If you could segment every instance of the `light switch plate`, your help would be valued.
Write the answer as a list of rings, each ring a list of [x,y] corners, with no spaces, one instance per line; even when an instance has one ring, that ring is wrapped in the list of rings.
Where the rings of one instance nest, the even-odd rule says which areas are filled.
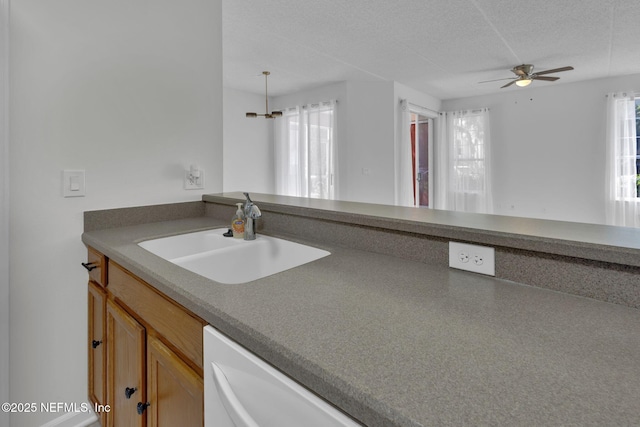
[[[85,176],[85,170],[63,170],[62,184],[63,188],[63,197],[83,197],[86,195]]]
[[[492,247],[466,244],[455,242],[449,242],[449,267],[455,268],[487,275],[495,276],[495,249]]]

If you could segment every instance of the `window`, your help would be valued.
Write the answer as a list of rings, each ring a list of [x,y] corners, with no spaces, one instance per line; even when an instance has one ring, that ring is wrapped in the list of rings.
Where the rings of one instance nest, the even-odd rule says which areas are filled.
[[[483,213],[491,213],[493,209],[490,169],[490,160],[489,109],[441,113],[438,124],[441,137],[439,144],[440,157],[439,164],[447,166],[437,174],[439,183],[437,188],[438,208],[452,210]]]
[[[477,193],[480,194],[485,192],[485,160],[484,129],[482,117],[477,114],[466,114],[454,118],[454,126],[453,151],[451,160],[452,164],[452,172],[454,176],[452,181],[453,190],[457,192]]]
[[[335,194],[334,163],[335,139],[335,101],[309,105],[301,107],[290,108],[283,111],[282,119],[277,119],[275,136],[276,154],[276,190],[278,194],[302,197],[307,197],[325,199],[333,199]]]
[[[635,100],[635,109],[636,131],[636,197],[640,197],[640,99],[638,96]]]
[[[612,117],[614,126],[612,140],[614,150],[612,158],[613,162],[615,187],[615,200],[629,200],[637,197],[638,154],[637,148],[638,144],[637,134],[636,130],[638,125],[638,99],[622,95],[614,96]]]
[[[623,92],[607,94],[606,167],[606,223],[614,225],[632,227],[640,227],[640,192],[639,188],[640,164],[639,152],[640,142],[638,138],[640,127],[640,99]]]

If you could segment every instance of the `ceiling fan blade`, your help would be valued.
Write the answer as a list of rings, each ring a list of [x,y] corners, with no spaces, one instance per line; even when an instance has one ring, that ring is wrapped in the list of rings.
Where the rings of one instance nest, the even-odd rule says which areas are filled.
[[[573,70],[574,68],[571,66],[566,66],[568,67],[564,67],[553,69],[537,72],[535,72],[536,75],[540,75],[554,73],[560,72]]]
[[[519,78],[512,81],[501,87],[501,88],[505,88],[510,86],[514,84],[518,80],[519,80]]]
[[[555,81],[559,79],[559,77],[556,77],[540,76],[535,75],[531,77],[532,80],[536,80],[551,81]]]
[[[499,81],[510,80],[514,80],[518,78],[516,77],[514,78],[506,78],[498,79],[483,81],[477,82],[479,83],[483,83]]]

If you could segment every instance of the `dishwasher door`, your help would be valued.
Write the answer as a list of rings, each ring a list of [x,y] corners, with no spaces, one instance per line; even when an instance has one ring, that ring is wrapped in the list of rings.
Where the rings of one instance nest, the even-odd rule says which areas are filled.
[[[204,331],[204,385],[205,427],[361,427],[363,426],[317,396],[210,326],[205,326]]]

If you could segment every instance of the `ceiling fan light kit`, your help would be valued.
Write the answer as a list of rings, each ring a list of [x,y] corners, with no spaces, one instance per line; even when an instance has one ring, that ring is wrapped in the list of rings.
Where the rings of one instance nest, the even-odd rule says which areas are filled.
[[[265,114],[260,114],[253,112],[247,112],[246,115],[247,118],[257,118],[258,116],[267,118],[268,119],[274,119],[282,116],[282,111],[273,111],[269,114],[268,99],[268,92],[267,79],[269,74],[270,76],[270,71],[263,71],[262,73],[265,77]]]
[[[533,73],[534,65],[530,64],[523,64],[514,67],[510,70],[516,75],[516,77],[504,79],[492,80],[480,82],[483,83],[504,80],[512,80],[500,88],[506,88],[514,84],[520,87],[525,87],[531,84],[532,80],[555,81],[560,77],[555,77],[545,76],[548,74],[572,70],[575,69],[571,66],[562,67]]]
[[[518,79],[520,80],[516,80],[515,84],[520,87],[525,87],[531,84],[532,80],[530,79]]]

